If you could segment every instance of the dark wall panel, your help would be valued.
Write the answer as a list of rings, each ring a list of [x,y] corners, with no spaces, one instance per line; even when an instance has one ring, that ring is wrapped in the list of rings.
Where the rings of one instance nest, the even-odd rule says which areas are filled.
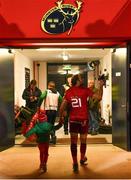
[[[4,54],[0,48],[0,150],[3,150],[8,148],[9,147],[14,145],[15,134],[14,123],[14,55],[7,52],[4,52]]]
[[[112,127],[112,140],[113,144],[120,147],[121,148],[128,150],[128,138],[127,129],[128,125],[127,120],[127,101],[128,97],[127,92],[127,52],[126,48],[118,48],[112,55],[112,120],[113,118]]]

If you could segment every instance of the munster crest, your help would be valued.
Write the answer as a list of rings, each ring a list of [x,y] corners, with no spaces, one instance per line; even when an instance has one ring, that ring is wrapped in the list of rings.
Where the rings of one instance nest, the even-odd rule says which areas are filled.
[[[46,32],[46,33],[53,34],[58,34],[66,32],[68,32],[68,36],[71,32],[71,31],[78,20],[80,15],[80,11],[82,6],[82,2],[80,1],[75,1],[76,5],[76,6],[71,5],[73,4],[65,4],[64,5],[63,0],[59,1],[57,1],[55,6],[53,8],[46,12],[46,14],[42,17],[41,24],[42,30]]]

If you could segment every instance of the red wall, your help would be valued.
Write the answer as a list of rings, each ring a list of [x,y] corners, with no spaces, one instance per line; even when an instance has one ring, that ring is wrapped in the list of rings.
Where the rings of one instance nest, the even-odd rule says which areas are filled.
[[[55,6],[56,0],[0,0],[0,39],[6,39],[13,38],[20,39],[18,38],[27,39],[43,39],[68,39],[66,38],[73,39],[93,39],[102,38],[100,39],[106,38],[131,39],[131,0],[83,0],[84,3],[80,15],[79,21],[75,25],[70,35],[67,35],[67,32],[57,35],[50,35],[46,33],[41,29],[40,25],[41,19],[46,12],[50,9]],[[71,4],[75,5],[75,0],[65,0],[64,3],[67,4]]]

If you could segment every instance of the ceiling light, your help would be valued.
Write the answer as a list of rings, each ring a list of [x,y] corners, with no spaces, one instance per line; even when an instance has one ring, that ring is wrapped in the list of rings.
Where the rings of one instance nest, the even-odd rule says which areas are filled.
[[[61,70],[57,72],[60,74],[66,74],[66,71],[63,71]]]
[[[60,51],[62,49],[60,48],[40,48],[36,49],[36,51]]]
[[[3,54],[8,52],[8,49],[4,48],[0,48],[0,53]]]
[[[75,75],[80,73],[80,71],[78,70],[76,71],[72,71],[72,74]]]
[[[64,49],[65,52],[66,51],[82,51],[91,50],[88,48],[65,48],[67,49],[64,48],[63,48],[39,48],[35,50],[38,51],[63,51],[63,50]]]
[[[64,61],[68,60],[69,59],[68,55],[65,54],[62,56]]]

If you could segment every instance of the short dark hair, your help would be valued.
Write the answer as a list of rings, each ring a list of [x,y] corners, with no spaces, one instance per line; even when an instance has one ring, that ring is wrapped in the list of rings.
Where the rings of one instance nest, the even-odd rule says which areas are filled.
[[[50,81],[49,80],[48,85],[53,84],[55,85],[55,82],[54,81]]]
[[[66,79],[70,78],[74,75],[70,74],[67,74],[66,77]]]
[[[72,86],[75,86],[76,85],[78,80],[79,80],[79,74],[77,74],[73,76],[71,80]]]
[[[36,85],[37,84],[36,80],[31,80],[30,85]]]

